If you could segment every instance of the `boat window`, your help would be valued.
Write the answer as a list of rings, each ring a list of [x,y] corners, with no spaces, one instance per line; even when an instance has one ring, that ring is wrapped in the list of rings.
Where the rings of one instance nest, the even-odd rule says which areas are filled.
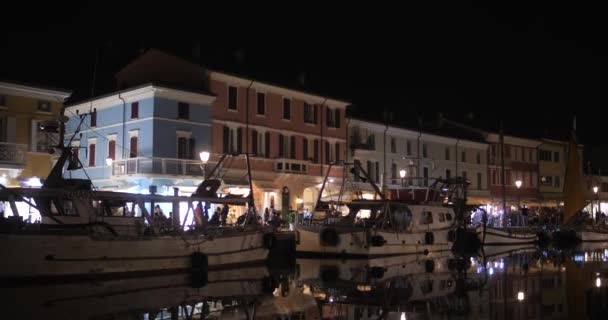
[[[51,214],[55,215],[59,215],[60,214],[58,209],[55,203],[55,200],[51,200],[50,202],[51,202],[50,204]]]
[[[426,280],[422,280],[420,283],[420,289],[423,294],[427,294],[432,292],[433,290],[433,280],[428,279]]]
[[[433,222],[432,212],[428,211],[423,211],[421,215],[420,225],[421,224],[432,224]]]
[[[446,213],[446,220],[448,221],[452,221],[452,217],[451,213]]]
[[[439,222],[445,222],[446,219],[445,214],[446,213],[438,213],[438,216]]]
[[[66,200],[63,202],[64,208],[64,214],[67,215],[77,215],[75,208],[72,201],[70,200]]]

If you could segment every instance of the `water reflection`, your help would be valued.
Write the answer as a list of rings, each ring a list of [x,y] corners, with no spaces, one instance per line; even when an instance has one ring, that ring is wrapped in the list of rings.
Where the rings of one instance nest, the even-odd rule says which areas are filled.
[[[24,319],[44,318],[49,319],[400,319],[604,319],[608,309],[608,244],[585,244],[572,251],[539,250],[534,247],[503,247],[484,252],[481,257],[457,257],[448,252],[425,255],[413,255],[367,260],[296,259],[291,266],[277,269],[261,266],[208,272],[206,282],[189,274],[167,275],[143,278],[81,283],[67,283],[17,286],[4,284],[0,291],[3,314]]]

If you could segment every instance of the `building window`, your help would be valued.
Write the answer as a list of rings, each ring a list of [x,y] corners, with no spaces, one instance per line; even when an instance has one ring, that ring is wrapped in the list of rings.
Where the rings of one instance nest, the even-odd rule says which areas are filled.
[[[223,137],[222,152],[225,154],[229,154],[230,152],[230,140],[231,142],[230,135],[230,128],[226,126],[224,126],[223,128],[223,132],[222,139]]]
[[[290,153],[291,159],[296,159],[296,138],[295,136],[291,136],[290,139]]]
[[[284,140],[285,140],[283,135],[281,134],[279,134],[278,137],[278,154],[279,158],[283,158],[284,156]]]
[[[534,163],[535,162],[533,150],[531,149],[529,149],[529,156],[530,162]]]
[[[396,141],[395,137],[391,137],[390,139],[390,143],[391,153],[396,153]]]
[[[228,89],[228,109],[231,110],[237,110],[237,88],[232,86],[229,86]]]
[[[397,165],[396,163],[392,163],[391,166],[391,174],[392,184],[396,184],[397,174]]]
[[[507,159],[510,159],[511,157],[511,150],[510,145],[504,145],[504,151],[505,155],[503,156]]]
[[[254,129],[255,130],[251,130],[251,149],[254,156],[256,156],[259,154],[258,151],[258,134],[256,130]],[[249,151],[248,149],[247,151]]]
[[[130,154],[130,158],[136,158],[138,154],[138,136],[133,136],[131,137],[130,138]]]
[[[526,158],[526,148],[522,148],[522,161],[526,162],[527,161]]]
[[[423,158],[427,158],[428,156],[427,149],[427,145],[425,144],[423,144],[422,149],[422,154]]]
[[[461,153],[461,162],[466,162],[466,153],[467,152],[463,151]]]
[[[361,180],[361,173],[360,167],[361,169],[361,164],[360,160],[356,159],[355,161],[354,159],[354,167],[352,171],[354,178],[353,180],[356,182],[360,182]]]
[[[291,118],[291,100],[287,98],[283,98],[283,119],[288,120],[292,119]]]
[[[59,144],[60,140],[59,131],[57,127],[53,126],[46,126],[43,121],[36,120],[32,120],[31,129],[31,151],[48,153],[51,148]],[[12,137],[13,133],[8,132],[10,121],[12,118],[14,122],[15,117],[7,117],[0,125],[0,130],[4,130],[0,136],[5,139],[9,137],[9,133]],[[15,130],[11,124],[12,130]]]
[[[600,192],[606,193],[607,191],[608,193],[608,183],[604,182],[602,184],[601,182]]]
[[[445,149],[445,160],[450,160],[450,149],[451,148],[447,147]]]
[[[411,155],[411,141],[407,140],[406,143],[406,151],[407,155]]]
[[[303,160],[309,160],[308,151],[308,140],[305,138],[304,137],[302,141],[303,151]]]
[[[497,172],[498,171],[494,170],[492,172],[492,185],[496,185],[497,183]]]
[[[466,171],[462,171],[462,177],[464,181],[467,181],[467,173]]]
[[[92,113],[90,115],[90,126],[92,127],[96,127],[97,123],[97,117],[96,108],[94,108]]]
[[[428,167],[424,167],[423,170],[423,186],[427,187],[429,180],[428,182],[429,172]]]
[[[379,164],[379,163],[380,162],[376,161],[375,166],[375,182],[378,183],[380,182]]]
[[[267,132],[265,134],[265,140],[264,147],[265,153],[264,153],[266,158],[270,158],[270,144],[271,146],[270,139],[270,134],[271,133]]]
[[[189,132],[178,131],[177,134],[178,139],[177,142],[177,159],[196,159],[197,157],[195,150],[196,150],[195,144],[195,139],[191,137],[191,133]]]
[[[181,119],[189,119],[189,104],[187,103],[179,102],[178,105],[178,118]]]
[[[554,186],[557,187],[561,187],[561,185],[560,176],[555,176],[554,179],[554,184],[555,182]]]
[[[6,106],[6,96],[2,95],[0,95],[0,106]]]
[[[325,164],[329,164],[331,161],[330,156],[331,158],[330,143],[327,141],[325,141]]]
[[[108,141],[108,158],[113,159],[111,160],[116,160],[116,141],[112,139]]]
[[[553,184],[553,177],[551,176],[541,176],[540,181],[541,185],[544,186],[552,186]]]
[[[304,103],[304,121],[305,123],[314,124],[316,123],[316,118],[315,109],[312,105],[308,103]]]
[[[313,162],[315,163],[319,163],[319,140],[317,139],[315,139],[313,145]]]
[[[478,172],[477,175],[477,190],[481,190],[482,188],[482,174]]]
[[[555,162],[559,162],[560,160],[560,156],[559,152],[555,151],[557,152],[554,152],[554,156],[553,161]]]
[[[238,128],[236,131],[236,152],[241,155],[242,151],[243,134],[243,130],[242,128]]]
[[[551,161],[551,151],[545,150],[540,150],[539,153],[539,160],[544,161]]]
[[[477,164],[481,164],[481,154],[482,153],[478,152],[476,158],[476,162]]]
[[[367,161],[367,166],[366,170],[368,175],[370,179],[370,181],[374,181],[375,180],[373,174],[372,162],[371,161]]]
[[[452,178],[451,177],[451,171],[450,169],[446,169],[446,179]]]
[[[260,92],[258,92],[257,95],[257,114],[260,115],[265,115],[265,111],[266,107],[265,102],[265,94]]]
[[[38,111],[43,112],[51,112],[51,103],[47,101],[39,101],[38,104]]]
[[[327,108],[326,111],[326,124],[328,128],[339,128],[340,126],[340,110],[338,109],[333,109]]]
[[[137,119],[139,114],[138,112],[139,108],[139,102],[133,102],[131,105],[131,119]]]
[[[93,143],[89,143],[89,147],[88,162],[89,167],[93,167],[95,166],[96,150],[96,145],[93,141]]]
[[[335,155],[334,162],[336,162],[340,161],[340,145],[337,141],[334,146]]]

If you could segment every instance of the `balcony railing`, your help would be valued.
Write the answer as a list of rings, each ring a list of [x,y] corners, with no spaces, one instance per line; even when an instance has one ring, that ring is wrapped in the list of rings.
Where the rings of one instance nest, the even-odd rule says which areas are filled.
[[[307,174],[308,165],[311,163],[308,161],[302,161],[284,158],[280,158],[275,161],[274,166],[276,172],[292,173],[299,174]]]
[[[16,144],[12,143],[0,142],[0,163],[5,164],[9,164],[18,166],[22,167],[25,166],[25,162],[28,146],[29,145],[23,144]]]
[[[112,176],[116,176],[142,174],[154,174],[180,176],[193,176],[202,177],[204,172],[201,161],[170,158],[130,158],[132,159],[121,160],[117,160],[112,163]],[[210,168],[208,164],[207,168]]]

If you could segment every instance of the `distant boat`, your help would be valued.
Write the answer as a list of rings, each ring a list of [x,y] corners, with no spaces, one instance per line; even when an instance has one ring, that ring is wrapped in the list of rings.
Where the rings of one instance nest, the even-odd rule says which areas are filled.
[[[456,215],[454,207],[466,199],[466,182],[460,178],[450,179],[438,179],[428,187],[419,188],[415,191],[418,196],[407,199],[388,199],[370,179],[367,173],[357,163],[351,164],[344,163],[345,172],[347,166],[354,166],[354,172],[364,175],[363,180],[368,181],[374,189],[378,199],[365,199],[358,197],[348,202],[318,200],[312,217],[306,222],[296,227],[296,251],[298,255],[304,256],[372,258],[392,255],[417,254],[451,250],[456,237]],[[320,192],[320,198],[327,181],[326,176]]]

